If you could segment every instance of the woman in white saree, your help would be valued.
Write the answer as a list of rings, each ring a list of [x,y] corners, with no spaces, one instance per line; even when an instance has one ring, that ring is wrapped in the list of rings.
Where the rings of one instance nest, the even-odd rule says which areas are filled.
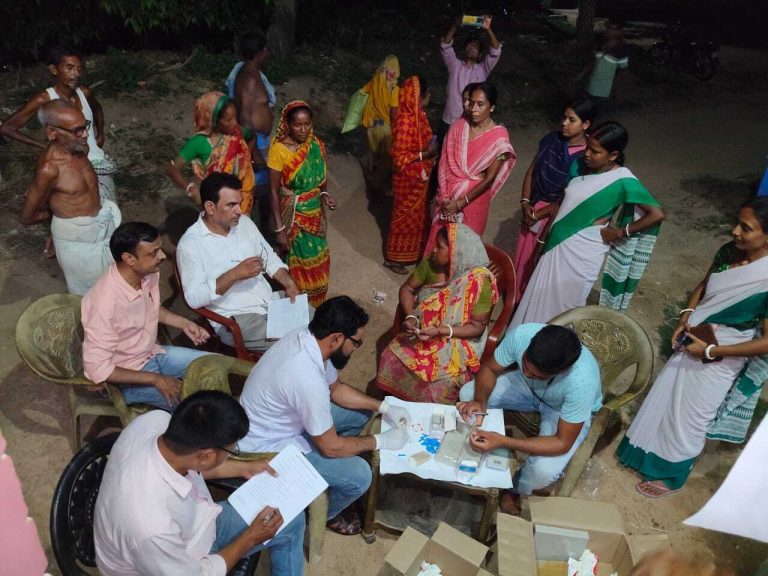
[[[768,352],[768,198],[757,198],[746,203],[740,210],[738,222],[732,232],[733,240],[720,248],[708,273],[692,294],[672,337],[675,352],[659,375],[617,451],[621,463],[638,471],[643,479],[636,487],[646,497],[660,497],[680,489],[684,484],[714,425],[722,431],[727,420],[745,421],[747,427],[751,418],[750,400],[756,398],[768,373],[764,356]]]

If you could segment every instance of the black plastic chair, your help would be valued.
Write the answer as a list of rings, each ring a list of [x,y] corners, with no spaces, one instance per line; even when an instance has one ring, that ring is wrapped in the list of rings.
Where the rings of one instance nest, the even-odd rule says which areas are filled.
[[[105,467],[112,447],[120,433],[113,433],[95,439],[85,445],[76,453],[62,473],[53,496],[50,518],[51,543],[57,563],[63,576],[90,576],[86,569],[96,567],[93,533],[94,509]],[[257,553],[249,558],[244,558],[229,572],[229,576],[253,576],[261,553]],[[218,481],[217,486],[227,488],[232,485]]]

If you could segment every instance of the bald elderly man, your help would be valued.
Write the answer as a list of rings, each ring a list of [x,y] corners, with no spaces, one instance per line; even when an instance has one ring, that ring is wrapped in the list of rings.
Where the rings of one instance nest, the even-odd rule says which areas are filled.
[[[100,197],[97,175],[88,157],[88,132],[90,124],[79,109],[60,98],[47,103],[40,108],[38,118],[45,129],[49,143],[37,161],[34,177],[27,191],[19,221],[26,225],[43,223],[51,219],[51,228],[58,260],[64,274],[69,293],[83,295],[113,262],[109,247],[109,239],[121,220],[121,214],[115,202]]]

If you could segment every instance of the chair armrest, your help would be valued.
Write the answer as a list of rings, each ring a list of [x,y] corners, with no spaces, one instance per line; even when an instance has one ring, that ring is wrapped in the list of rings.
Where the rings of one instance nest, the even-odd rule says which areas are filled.
[[[194,309],[193,311],[206,319],[220,324],[232,333],[236,351],[238,358],[246,358],[250,357],[250,353],[245,346],[241,330],[236,320],[233,318],[226,317],[203,307]]]

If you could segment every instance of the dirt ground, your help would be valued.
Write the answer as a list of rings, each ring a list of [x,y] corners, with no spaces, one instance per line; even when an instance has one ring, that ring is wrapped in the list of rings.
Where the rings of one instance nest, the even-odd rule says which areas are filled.
[[[725,241],[736,209],[764,170],[768,139],[764,119],[766,93],[740,90],[733,81],[766,74],[768,64],[760,54],[734,49],[723,49],[723,71],[701,91],[701,100],[668,99],[616,116],[629,130],[628,165],[662,203],[669,214],[649,267],[629,312],[644,326],[658,349],[657,327],[663,322],[663,305],[676,303],[699,281],[718,246]],[[50,547],[48,525],[51,498],[58,477],[72,455],[72,430],[65,389],[35,377],[17,356],[13,336],[16,319],[27,305],[45,294],[66,291],[58,265],[41,254],[46,230],[21,227],[15,219],[36,154],[16,143],[0,146],[1,291],[0,425],[23,485],[25,496],[51,563],[50,573],[58,574]],[[109,132],[106,149],[117,161],[124,176],[117,183],[124,220],[143,219],[174,233],[192,211],[181,193],[174,191],[155,166],[170,158],[191,129],[192,98],[209,86],[192,82],[182,92],[158,99],[143,94],[131,99],[103,99]],[[381,267],[382,222],[386,219],[386,204],[368,204],[358,158],[349,153],[330,153],[329,191],[337,197],[340,208],[330,216],[329,236],[332,258],[330,294],[347,294],[361,302],[371,315],[365,346],[356,352],[343,376],[346,381],[362,388],[376,374],[374,342],[390,325],[401,278]],[[720,484],[740,449],[721,446],[701,459],[684,490],[663,500],[647,500],[635,492],[636,476],[618,466],[613,454],[618,438],[595,455],[573,496],[615,502],[632,531],[666,531],[674,548],[697,556],[714,558],[746,576],[768,555],[768,545],[685,526],[680,522],[701,507]],[[551,126],[539,121],[510,130],[519,161],[509,180],[495,200],[484,240],[511,252],[518,228],[520,186],[538,140]],[[359,537],[343,537],[327,532],[323,560],[308,568],[307,575],[374,576],[397,536],[379,530],[377,542],[369,546]],[[294,97],[308,98],[318,110],[316,122],[321,137],[339,125],[347,99],[322,93],[315,78],[295,78],[279,88],[280,104]],[[153,193],[137,201],[131,187],[151,183]],[[384,305],[373,304],[372,290],[388,294]],[[512,96],[502,93],[499,108],[513,108]],[[625,425],[638,408],[633,405],[624,416]],[[173,309],[190,314],[178,300]],[[168,265],[161,273],[166,282],[171,273]],[[629,81],[624,95],[638,87]],[[164,298],[172,292],[165,282]],[[167,240],[168,251],[173,251],[173,241]],[[656,371],[664,364],[657,358]]]

